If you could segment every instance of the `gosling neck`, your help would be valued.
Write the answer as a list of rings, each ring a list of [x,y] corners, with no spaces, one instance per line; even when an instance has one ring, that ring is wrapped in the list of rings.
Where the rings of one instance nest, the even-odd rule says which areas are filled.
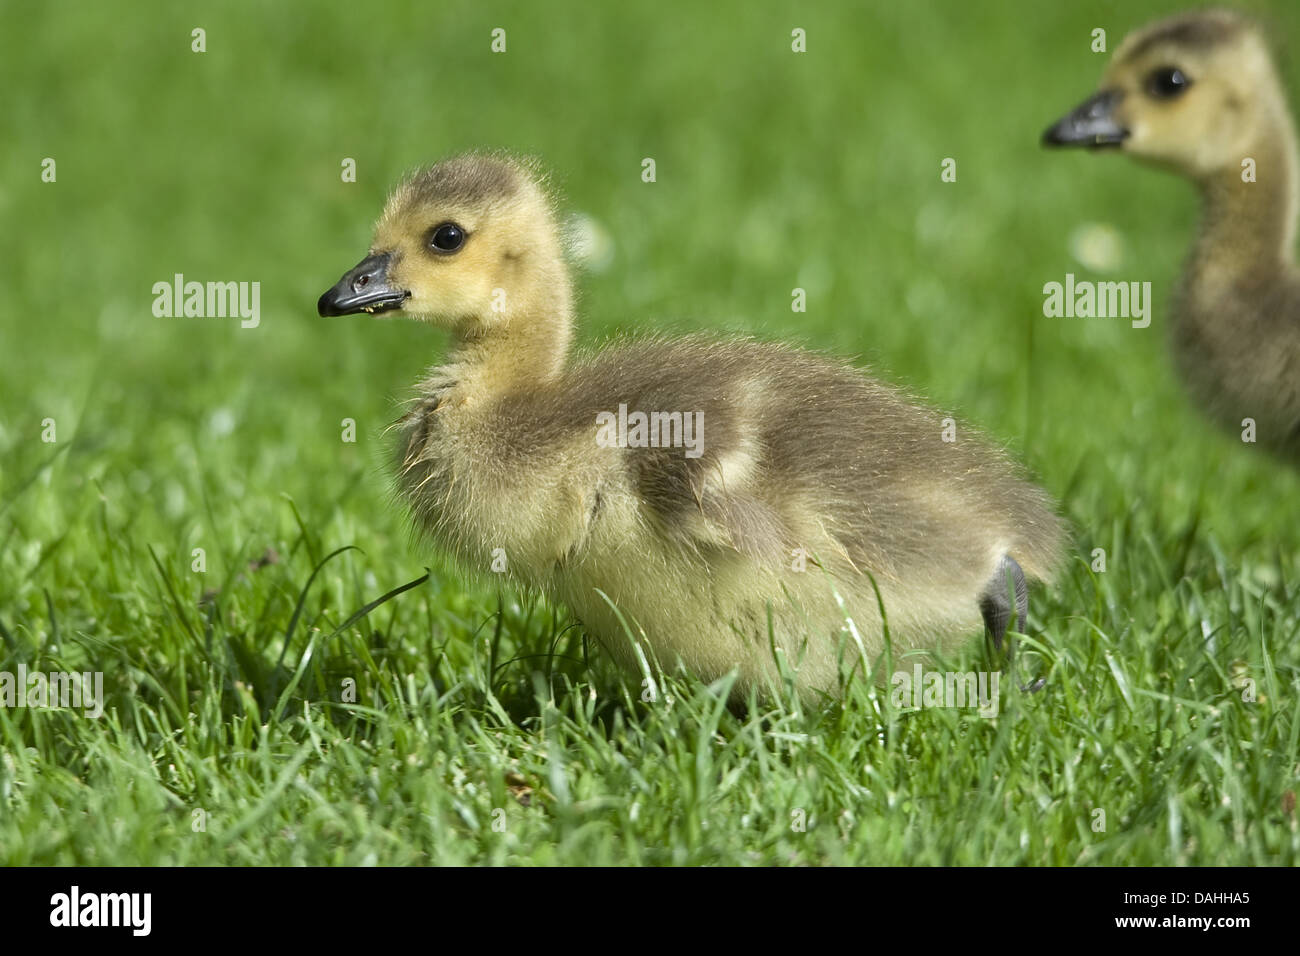
[[[1255,160],[1255,182],[1243,181],[1244,168],[1231,166],[1199,182],[1203,200],[1203,216],[1200,232],[1188,265],[1187,284],[1195,295],[1209,297],[1230,292],[1243,283],[1253,285],[1287,271],[1292,263],[1300,190],[1294,130],[1289,116],[1285,112],[1258,137],[1253,147],[1243,151],[1243,157]]]
[[[561,269],[539,278],[539,289],[531,290],[531,294],[511,296],[508,291],[503,301],[497,300],[498,311],[483,317],[474,317],[460,324],[449,359],[461,398],[471,402],[491,399],[554,381],[564,372],[574,324],[572,295],[567,274]]]

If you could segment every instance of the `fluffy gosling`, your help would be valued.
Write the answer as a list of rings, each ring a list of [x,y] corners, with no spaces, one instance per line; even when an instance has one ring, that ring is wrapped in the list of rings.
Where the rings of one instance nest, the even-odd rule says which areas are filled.
[[[769,692],[779,674],[774,654],[784,656],[806,698],[841,692],[841,651],[869,672],[885,647],[883,603],[894,650],[949,649],[984,626],[999,644],[1009,625],[1023,632],[1027,611],[1026,577],[1047,581],[1061,562],[1064,532],[1047,495],[1026,480],[999,450],[959,429],[956,442],[943,441],[941,414],[835,360],[785,345],[703,336],[639,339],[575,355],[573,294],[554,207],[531,165],[496,155],[464,155],[434,165],[399,184],[386,205],[367,256],[318,300],[319,314],[396,313],[451,329],[455,343],[446,361],[429,370],[411,410],[397,423],[396,484],[419,527],[442,549],[481,573],[502,557],[513,580],[568,606],[603,648],[626,668],[639,669],[633,637],[665,667],[680,664],[707,681],[737,671],[732,697]]]

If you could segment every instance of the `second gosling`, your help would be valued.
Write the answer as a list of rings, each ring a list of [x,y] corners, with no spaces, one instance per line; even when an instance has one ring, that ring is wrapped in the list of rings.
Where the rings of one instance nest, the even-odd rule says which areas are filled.
[[[451,329],[454,345],[445,362],[430,369],[410,412],[398,422],[397,484],[417,524],[438,546],[480,573],[503,565],[514,580],[570,607],[593,638],[622,666],[638,669],[634,637],[665,667],[680,664],[707,681],[738,672],[732,696],[769,693],[780,673],[775,655],[784,656],[804,697],[841,693],[841,653],[870,672],[885,648],[885,621],[896,654],[912,649],[947,650],[984,627],[999,645],[1008,627],[1025,630],[1028,579],[1049,580],[1061,562],[1064,531],[1047,494],[1027,481],[998,449],[959,430],[945,435],[942,415],[839,361],[790,346],[700,335],[634,340],[575,355],[573,293],[556,212],[541,179],[526,162],[473,153],[443,161],[400,183],[385,206],[367,256],[318,300],[319,314],[396,313]]]
[[[1295,128],[1284,88],[1260,26],[1237,12],[1210,9],[1179,15],[1145,27],[1126,37],[1106,69],[1099,91],[1044,132],[1042,141],[1048,146],[1084,146],[1121,152],[1192,179],[1202,195],[1203,221],[1170,309],[1172,349],[1179,373],[1197,404],[1220,424],[1235,433],[1254,422],[1259,445],[1300,467],[1300,275],[1293,258],[1297,216],[1300,212],[1300,164]]]

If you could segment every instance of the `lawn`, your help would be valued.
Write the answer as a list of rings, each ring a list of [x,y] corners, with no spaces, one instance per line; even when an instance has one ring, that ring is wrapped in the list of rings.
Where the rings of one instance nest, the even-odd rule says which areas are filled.
[[[1291,864],[1300,858],[1295,802],[1300,761],[1300,476],[1202,421],[1185,398],[1164,349],[1168,298],[1198,215],[1189,185],[1119,158],[1042,151],[1041,130],[1092,90],[1106,57],[1090,50],[1092,29],[1106,28],[1111,50],[1126,31],[1181,4],[1153,0],[776,4],[394,3],[384,6],[141,2],[122,9],[84,2],[7,4],[0,36],[8,93],[0,119],[0,258],[6,265],[0,324],[0,670],[102,672],[105,713],[0,706],[0,864]],[[1037,695],[1004,684],[1000,713],[898,706],[887,688],[860,681],[844,702],[813,707],[790,697],[730,710],[726,687],[671,674],[648,702],[639,678],[620,675],[563,608],[460,572],[414,540],[390,490],[383,429],[446,338],[415,323],[317,317],[315,299],[362,255],[387,188],[408,169],[461,150],[486,147],[536,154],[552,170],[566,209],[585,215],[610,246],[580,274],[583,343],[634,330],[732,330],[829,349],[908,387],[1003,442],[1057,498],[1073,532],[1072,562],[1053,590],[1038,589],[1020,666],[1048,682]],[[1152,282],[1154,321],[1045,318],[1042,286],[1067,274]],[[155,316],[153,285],[185,279],[260,282],[260,321]],[[1273,20],[1294,98],[1300,100],[1300,7],[1276,0],[1249,5]],[[989,651],[974,637],[952,670],[989,669]],[[1112,237],[1104,275],[1080,244],[1087,234]],[[806,53],[792,52],[792,29],[806,30]],[[792,312],[792,289],[806,290],[807,311]]]

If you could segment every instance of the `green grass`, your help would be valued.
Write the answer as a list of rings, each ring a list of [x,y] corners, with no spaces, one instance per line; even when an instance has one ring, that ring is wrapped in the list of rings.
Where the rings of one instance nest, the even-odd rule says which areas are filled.
[[[311,10],[259,4],[9,4],[0,49],[11,80],[0,122],[0,259],[6,262],[0,356],[0,669],[103,671],[107,713],[0,708],[0,862],[15,864],[541,863],[1296,864],[1300,851],[1294,802],[1300,758],[1300,479],[1210,428],[1187,406],[1164,353],[1165,304],[1196,218],[1189,186],[1122,160],[1039,150],[1041,128],[1091,90],[1105,58],[1087,50],[1091,28],[1121,34],[1176,3],[1009,3],[662,5],[398,3],[383,17],[351,2]],[[507,147],[543,156],[573,207],[599,221],[615,243],[611,266],[581,278],[584,341],[629,329],[727,328],[792,339],[852,356],[1002,439],[1057,497],[1075,532],[1075,560],[1054,591],[1036,593],[1025,671],[1049,676],[1036,696],[1007,688],[996,720],[949,708],[905,712],[865,681],[842,704],[808,709],[787,698],[740,714],[723,706],[726,688],[672,676],[652,703],[589,645],[563,609],[462,577],[412,541],[388,490],[381,433],[408,385],[440,355],[444,340],[414,324],[316,318],[314,299],[360,256],[387,187],[407,168],[468,147]],[[1086,270],[1070,256],[1069,235],[1083,222],[1110,223],[1124,239],[1117,277],[1153,282],[1157,317],[1147,331],[1114,321],[1044,319],[1041,285]],[[150,287],[179,271],[190,278],[261,281],[261,326],[244,331],[235,320],[154,318]],[[1278,38],[1300,37],[1300,9],[1280,0],[1251,6],[1274,17]],[[357,618],[356,611],[425,573],[431,578]],[[975,640],[957,669],[991,666]],[[490,29],[507,28],[508,53],[488,53]],[[792,27],[808,30],[808,53],[790,53]],[[958,182],[939,182],[942,158],[958,159]],[[342,158],[357,159],[359,182],[339,182]],[[808,289],[808,312],[790,312],[792,287]],[[194,26],[206,28],[208,53],[189,52]],[[658,183],[640,182],[644,156],[657,159]],[[57,159],[57,183],[40,182],[42,158]],[[357,421],[356,444],[340,441],[342,419]],[[1107,571],[1091,571],[1092,549],[1105,548]],[[55,419],[57,442],[41,442],[43,419]]]

